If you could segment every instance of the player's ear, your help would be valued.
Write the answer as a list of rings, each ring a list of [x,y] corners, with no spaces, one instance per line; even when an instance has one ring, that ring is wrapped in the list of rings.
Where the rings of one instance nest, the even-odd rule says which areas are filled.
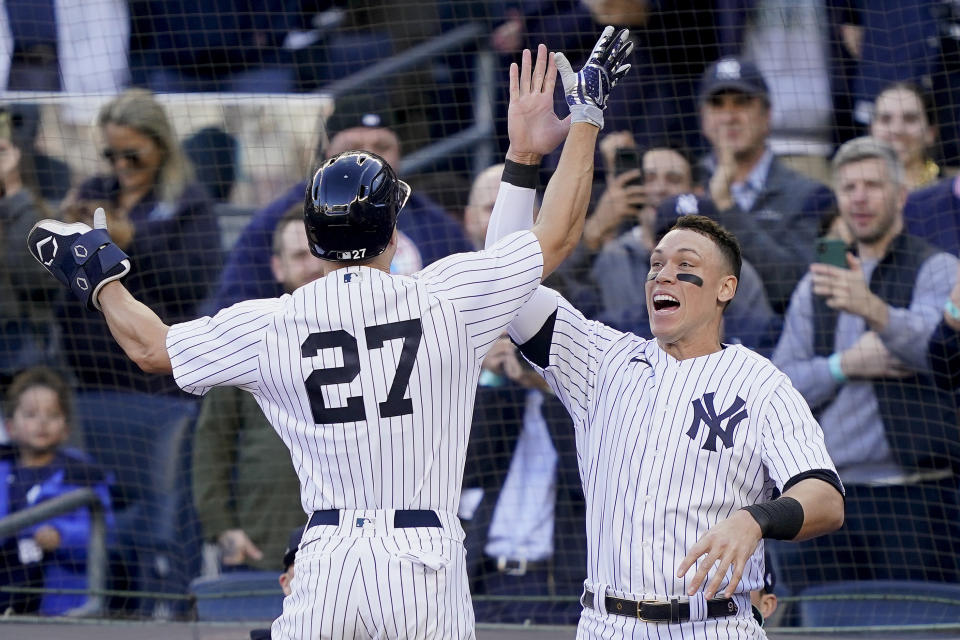
[[[769,618],[775,611],[778,605],[778,600],[776,595],[771,593],[765,593],[761,596],[760,601],[759,608],[765,620]]]
[[[731,274],[722,278],[718,293],[718,302],[725,303],[731,300],[735,295],[738,283],[737,277]]]

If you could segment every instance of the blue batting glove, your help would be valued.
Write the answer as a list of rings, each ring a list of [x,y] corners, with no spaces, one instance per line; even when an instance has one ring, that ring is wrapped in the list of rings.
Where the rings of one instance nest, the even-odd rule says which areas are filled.
[[[570,109],[573,122],[589,122],[601,129],[603,128],[603,111],[606,107],[610,92],[632,65],[622,63],[632,51],[634,44],[628,39],[629,31],[623,28],[614,35],[614,27],[608,25],[601,34],[586,63],[579,72],[574,72],[569,62],[563,53],[555,53],[555,60],[565,92],[566,101]]]

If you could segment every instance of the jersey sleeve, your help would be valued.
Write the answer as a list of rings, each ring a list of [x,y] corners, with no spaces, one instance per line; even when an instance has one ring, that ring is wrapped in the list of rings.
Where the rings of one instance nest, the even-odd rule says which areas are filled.
[[[212,316],[172,325],[167,335],[166,346],[171,361],[174,378],[180,388],[191,394],[203,395],[214,386],[235,386],[254,391],[260,381],[258,361],[259,348],[266,330],[280,306],[280,298],[240,302]]]
[[[597,321],[589,320],[578,310],[558,293],[541,285],[510,326],[509,333],[523,355],[545,379],[564,405],[576,423],[586,425],[594,408],[597,384],[605,357],[611,345],[625,335]]]
[[[524,231],[509,235],[485,250],[448,256],[415,275],[426,287],[429,293],[452,303],[465,326],[472,344],[481,358],[540,284],[543,270],[543,259],[539,241],[532,232]]]
[[[840,485],[835,466],[827,450],[821,427],[810,411],[809,406],[802,396],[784,375],[780,384],[775,388],[767,402],[763,417],[762,435],[763,451],[763,462],[781,492],[791,479],[808,475],[813,471],[824,472],[835,480],[836,487]]]

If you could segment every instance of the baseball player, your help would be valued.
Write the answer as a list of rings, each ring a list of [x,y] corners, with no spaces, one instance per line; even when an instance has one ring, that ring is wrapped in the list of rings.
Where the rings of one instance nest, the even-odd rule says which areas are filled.
[[[524,355],[544,376],[573,417],[587,512],[588,566],[577,638],[762,638],[766,636],[751,614],[750,592],[763,587],[763,539],[802,540],[837,529],[843,522],[843,490],[817,422],[789,379],[766,359],[740,345],[720,343],[721,312],[735,295],[741,262],[738,240],[716,223],[702,216],[683,216],[653,249],[645,293],[653,341],[588,320],[558,293],[541,286],[510,324],[509,333]],[[487,243],[530,224],[535,185],[506,176],[488,230]],[[524,150],[520,140],[510,139],[514,149]]]
[[[171,373],[185,391],[201,395],[214,386],[237,386],[251,392],[291,452],[308,521],[302,538],[292,590],[271,630],[273,638],[473,638],[474,619],[464,568],[463,533],[456,516],[474,396],[484,355],[525,301],[577,243],[589,198],[595,144],[609,92],[630,67],[622,62],[632,49],[626,32],[607,27],[582,70],[573,73],[564,55],[549,56],[541,44],[534,67],[529,50],[510,69],[510,128],[536,133],[538,152],[549,152],[567,137],[558,167],[545,193],[540,221],[530,230],[512,234],[487,250],[448,257],[409,277],[388,274],[396,244],[395,221],[410,191],[383,159],[369,152],[346,152],[328,159],[314,174],[305,194],[305,220],[311,251],[324,261],[324,276],[280,298],[244,301],[211,316],[169,327],[116,281],[130,269],[129,259],[109,239],[100,211],[93,231],[87,225],[42,221],[27,236],[34,257],[91,308],[102,310],[111,331],[125,352],[146,372]],[[560,121],[552,112],[552,97],[558,66],[561,70],[572,121]],[[523,157],[508,151],[508,174]]]

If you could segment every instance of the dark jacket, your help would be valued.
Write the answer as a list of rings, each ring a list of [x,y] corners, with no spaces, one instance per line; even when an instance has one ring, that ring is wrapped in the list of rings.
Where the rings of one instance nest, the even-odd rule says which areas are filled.
[[[26,235],[41,216],[30,193],[24,189],[15,194],[0,200],[0,301],[0,377],[7,377],[28,366],[50,362],[55,358],[54,345],[50,329],[53,318],[51,303],[59,293],[59,284],[32,257],[26,247]]]
[[[148,193],[128,214],[135,231],[131,245],[126,250],[132,262],[131,273],[123,281],[131,294],[153,310],[168,324],[191,320],[198,314],[198,304],[208,296],[222,263],[219,226],[209,198],[201,187],[190,183],[176,204],[161,202],[155,192]],[[144,374],[126,356],[113,339],[101,314],[95,311],[88,311],[71,298],[57,310],[57,316],[63,335],[65,354],[81,385],[99,389],[131,390],[152,393],[178,393],[172,378]],[[78,196],[82,199],[114,201],[120,188],[112,176],[96,176],[80,185]]]
[[[904,217],[907,232],[920,238],[954,255],[960,254],[960,177],[940,180],[934,184],[910,193],[904,207]]]
[[[891,451],[898,463],[906,470],[940,469],[949,464],[960,470],[960,431],[955,401],[951,394],[937,387],[932,376],[925,373],[917,373],[906,378],[880,378],[873,380],[873,388]],[[869,285],[871,291],[892,307],[909,308],[919,269],[937,250],[921,239],[902,233],[893,240],[886,254],[871,274]],[[828,307],[824,298],[813,294],[814,353],[824,358],[835,351],[835,334],[838,312]]]
[[[788,306],[793,290],[812,262],[815,241],[820,219],[834,203],[833,195],[827,187],[789,168],[774,157],[771,163],[765,184],[751,209],[745,212],[735,202],[731,208],[716,213],[716,220],[737,237],[742,250],[743,258],[749,261],[761,275],[770,305],[776,313],[783,314]],[[658,207],[658,222],[662,217],[676,211],[678,198],[670,198]]]
[[[210,314],[244,300],[275,297],[283,294],[282,287],[274,278],[270,268],[273,233],[280,220],[291,207],[303,201],[306,185],[305,181],[295,185],[285,194],[255,214],[238,238],[229,256],[215,294],[205,311]],[[419,250],[424,266],[450,254],[471,251],[471,246],[459,224],[430,199],[414,191],[397,220],[397,228],[409,237]]]
[[[87,546],[90,534],[90,515],[85,507],[23,529],[16,535],[17,539],[31,538],[39,528],[46,525],[52,526],[60,533],[61,545],[54,552],[45,553],[40,563],[43,576],[43,586],[49,589],[81,589],[86,587],[86,564]],[[95,491],[106,509],[108,541],[113,537],[115,528],[109,493],[109,479],[101,469],[87,461],[82,454],[65,450],[56,455],[35,494],[28,495],[28,507],[65,494],[76,489],[88,487]],[[8,445],[0,445],[0,478],[4,483],[4,489],[0,493],[0,517],[8,515],[11,509],[9,487],[18,464],[16,449]],[[87,596],[80,594],[60,594],[50,593],[43,595],[40,605],[40,612],[49,615],[58,615],[82,604]],[[6,550],[9,541],[1,541]]]

